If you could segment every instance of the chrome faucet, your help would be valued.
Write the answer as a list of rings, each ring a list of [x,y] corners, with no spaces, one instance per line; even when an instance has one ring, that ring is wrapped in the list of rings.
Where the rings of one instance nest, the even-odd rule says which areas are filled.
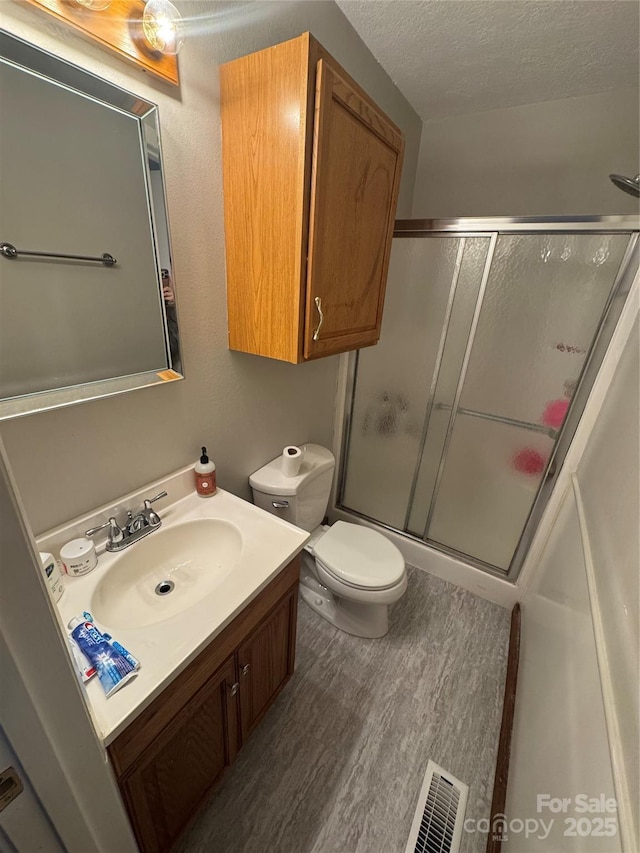
[[[129,509],[127,513],[127,522],[123,530],[114,517],[111,517],[103,524],[90,529],[84,533],[89,538],[104,528],[109,528],[106,550],[112,552],[117,552],[122,550],[160,527],[162,522],[158,514],[152,509],[151,504],[167,495],[167,491],[163,491],[153,498],[144,500],[143,509],[134,515]]]
[[[131,511],[127,511],[127,518],[126,533],[130,536],[144,528],[146,525],[146,520],[144,515],[141,511],[134,516]]]

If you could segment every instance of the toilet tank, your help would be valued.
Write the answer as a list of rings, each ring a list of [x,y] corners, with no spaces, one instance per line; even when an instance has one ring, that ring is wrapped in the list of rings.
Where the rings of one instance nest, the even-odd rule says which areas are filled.
[[[282,469],[282,456],[278,457],[250,475],[249,480],[252,489],[254,504],[309,532],[320,525],[326,513],[330,494],[335,464],[335,459],[332,453],[327,449],[315,444],[306,444],[304,448],[303,460],[298,475],[292,478],[284,476]],[[286,504],[283,506],[274,506],[274,504]]]

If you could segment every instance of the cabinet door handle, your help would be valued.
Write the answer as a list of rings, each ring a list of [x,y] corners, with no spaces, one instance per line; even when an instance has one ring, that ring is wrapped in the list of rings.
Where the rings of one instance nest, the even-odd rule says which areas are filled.
[[[247,664],[242,667],[241,672],[242,676],[245,676],[249,674],[250,668],[250,664]]]
[[[234,696],[238,693],[239,689],[239,682],[236,682],[230,686],[230,691],[232,696]]]
[[[319,333],[322,326],[324,320],[324,316],[321,305],[321,297],[316,296],[314,301],[318,311],[319,317],[319,321],[316,329],[313,335],[313,340],[316,341],[318,340]]]

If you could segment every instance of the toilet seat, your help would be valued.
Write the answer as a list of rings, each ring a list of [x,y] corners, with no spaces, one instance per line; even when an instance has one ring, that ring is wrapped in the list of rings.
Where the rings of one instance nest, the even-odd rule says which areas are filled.
[[[315,544],[315,557],[325,571],[341,583],[351,588],[363,590],[382,590],[394,587],[401,582],[405,574],[405,562],[398,548],[383,535],[366,527],[341,521],[337,521]]]

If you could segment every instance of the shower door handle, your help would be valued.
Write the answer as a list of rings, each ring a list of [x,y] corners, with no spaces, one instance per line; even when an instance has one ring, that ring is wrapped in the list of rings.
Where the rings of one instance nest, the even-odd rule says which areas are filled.
[[[324,319],[324,315],[322,310],[321,301],[321,297],[316,296],[314,300],[316,306],[318,311],[319,317],[319,321],[313,335],[313,340],[316,341],[318,340],[319,333],[323,323]]]

